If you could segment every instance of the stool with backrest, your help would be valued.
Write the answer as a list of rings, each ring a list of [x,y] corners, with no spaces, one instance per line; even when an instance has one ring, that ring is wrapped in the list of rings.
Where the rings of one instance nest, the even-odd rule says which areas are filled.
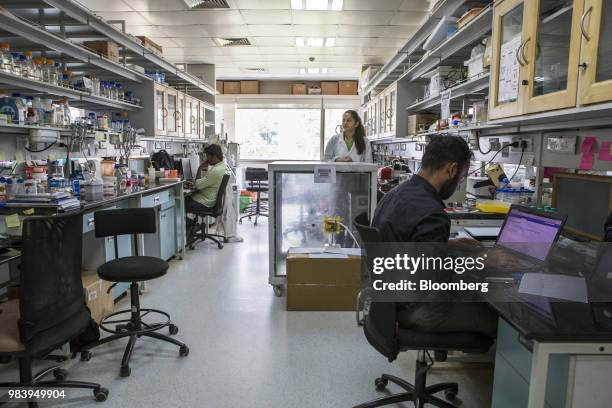
[[[223,215],[227,186],[231,176],[227,174],[223,176],[214,206],[210,208],[203,208],[192,212],[190,212],[196,216],[196,223],[190,230],[187,239],[187,245],[190,249],[194,249],[197,242],[209,239],[217,244],[218,248],[222,250],[223,246],[219,239],[221,239],[227,244],[227,237],[217,234],[210,234],[208,231],[209,225],[206,219],[208,217],[217,218]]]
[[[395,360],[400,351],[418,350],[414,384],[392,375],[384,374],[375,380],[374,384],[377,391],[384,391],[389,381],[402,388],[404,392],[381,398],[370,402],[357,405],[353,408],[371,408],[408,401],[414,402],[416,408],[422,408],[427,404],[442,408],[452,408],[456,406],[433,395],[444,390],[446,399],[450,401],[454,400],[458,392],[458,383],[442,383],[426,386],[426,380],[427,372],[435,362],[429,355],[430,350],[434,351],[436,361],[445,361],[448,351],[460,351],[468,353],[486,353],[493,344],[493,339],[482,334],[469,332],[435,333],[424,332],[398,326],[398,304],[391,302],[371,302],[364,323],[364,333],[368,342],[391,362]],[[366,214],[355,217],[354,224],[364,244],[362,248],[365,252],[367,266],[371,264],[368,259],[367,247],[369,243],[383,242],[380,232],[377,228],[371,227]]]
[[[82,213],[47,217],[30,217],[23,221],[22,238],[23,242],[20,275],[20,295],[19,299],[0,304],[0,356],[18,358],[20,381],[12,383],[0,383],[0,388],[20,388],[33,386],[56,389],[77,388],[92,389],[97,401],[105,401],[109,391],[94,383],[75,381],[66,381],[67,371],[57,367],[50,367],[33,376],[32,371],[32,360],[41,359],[54,350],[78,337],[95,323],[86,307],[81,273],[82,263]],[[53,373],[55,381],[42,381],[43,377]],[[28,406],[38,406],[33,402]]]
[[[247,168],[245,172],[245,178],[248,183],[247,187],[247,191],[256,193],[256,200],[248,206],[244,215],[239,218],[239,223],[242,223],[242,218],[247,218],[251,220],[253,216],[255,218],[254,225],[257,225],[257,221],[258,217],[268,217],[268,206],[264,203],[264,199],[261,197],[261,193],[268,192],[268,173],[266,169],[260,168]]]
[[[94,347],[125,337],[129,339],[121,362],[120,376],[125,377],[130,375],[129,363],[136,340],[141,337],[149,337],[171,343],[179,347],[179,356],[185,356],[189,355],[189,348],[184,344],[170,337],[156,332],[167,326],[171,335],[178,333],[178,327],[171,322],[169,314],[159,310],[140,307],[139,290],[138,282],[146,281],[165,276],[170,264],[160,258],[148,256],[139,256],[138,234],[156,233],[156,213],[154,208],[129,208],[98,211],[94,213],[95,231],[95,236],[99,238],[113,236],[115,244],[115,259],[105,263],[98,268],[98,275],[104,280],[117,283],[124,282],[130,282],[130,296],[131,308],[108,315],[100,323],[101,329],[112,334],[87,347],[83,351],[81,357],[84,361],[91,357],[89,350]],[[117,239],[121,235],[132,235],[135,256],[119,258]],[[161,322],[152,321],[155,316],[160,316],[165,320]],[[129,313],[129,318],[113,320],[115,318]]]

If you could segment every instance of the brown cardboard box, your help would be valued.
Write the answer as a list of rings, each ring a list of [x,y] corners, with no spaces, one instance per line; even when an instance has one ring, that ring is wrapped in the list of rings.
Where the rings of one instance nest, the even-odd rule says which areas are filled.
[[[339,89],[339,83],[336,81],[323,81],[325,82],[321,82],[321,86],[322,94],[325,95],[338,95]]]
[[[408,123],[407,132],[407,136],[415,135],[421,131],[421,129],[426,130],[432,124],[439,119],[439,115],[435,114],[423,113],[413,115],[409,115],[407,119]]]
[[[154,53],[160,56],[162,56],[163,52],[163,47],[157,44],[147,37],[145,36],[137,36],[138,39],[141,40],[143,46]]]
[[[290,253],[287,258],[287,310],[294,311],[355,311],[357,293],[361,290],[362,260],[361,256],[350,256],[346,258],[313,258],[308,254],[302,254]]]
[[[109,41],[88,41],[83,43],[83,45],[91,50],[103,55],[112,60],[119,63],[119,48],[117,44],[113,42]]]
[[[223,93],[226,94],[240,94],[241,92],[241,83],[238,81],[224,81],[223,84]]]
[[[307,93],[310,95],[321,95],[321,86],[311,85],[307,87]]]
[[[243,94],[259,94],[259,81],[254,80],[250,80],[248,81],[240,81],[240,93]]]
[[[342,95],[357,95],[358,91],[358,82],[356,81],[339,81],[339,94]]]
[[[95,272],[84,272],[82,278],[83,286],[85,290],[86,302],[87,307],[90,309],[92,317],[96,322],[100,322],[102,318],[113,312],[114,308],[112,293],[107,293],[110,286],[110,282],[101,280]]]
[[[292,94],[306,95],[307,89],[306,84],[292,84]]]
[[[217,80],[216,83],[216,91],[221,94],[223,94],[224,89],[223,88],[223,81]]]

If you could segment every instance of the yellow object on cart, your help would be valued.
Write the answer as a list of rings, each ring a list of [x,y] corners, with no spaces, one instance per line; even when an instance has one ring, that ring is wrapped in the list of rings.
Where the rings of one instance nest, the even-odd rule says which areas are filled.
[[[496,200],[477,200],[476,204],[476,208],[483,212],[490,213],[496,213],[507,214],[510,209],[510,204],[502,201]]]

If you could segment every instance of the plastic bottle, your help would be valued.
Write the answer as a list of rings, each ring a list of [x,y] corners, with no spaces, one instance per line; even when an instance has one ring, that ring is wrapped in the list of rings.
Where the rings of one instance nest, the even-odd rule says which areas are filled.
[[[54,126],[55,124],[55,109],[53,105],[53,100],[51,99],[45,99],[44,104],[44,124],[50,126]]]
[[[13,181],[11,177],[7,177],[5,178],[6,194],[6,198],[7,200],[13,198],[14,194],[14,186]]]
[[[43,73],[42,60],[43,59],[37,58],[35,59],[34,60],[34,79],[41,81],[42,81],[44,77]]]
[[[0,201],[5,201],[7,200],[6,185],[6,181],[5,177],[0,177]]]
[[[18,93],[13,93],[12,95],[16,108],[16,115],[13,119],[13,123],[20,124],[24,124],[26,120],[27,110],[27,105],[25,99]]]
[[[55,61],[51,59],[47,59],[45,62],[46,68],[48,72],[48,82],[51,84],[57,84],[57,74],[55,70]]]
[[[67,98],[60,101],[60,102],[63,112],[63,121],[62,125],[66,127],[70,126],[72,121],[71,118],[71,113]]]
[[[24,183],[24,193],[27,195],[34,195],[38,194],[37,182],[30,176]]]
[[[25,73],[25,77],[29,79],[36,79],[35,71],[35,67],[32,55],[33,55],[31,51],[25,51],[24,54],[25,61],[23,65],[23,69]]]
[[[61,67],[62,66],[58,63],[55,63],[54,65],[55,73],[56,79],[57,77],[56,83],[58,86],[62,86],[63,82],[63,73]]]
[[[11,53],[13,62],[12,72],[14,75],[21,76],[22,74],[22,64],[19,53]]]
[[[13,72],[13,59],[12,55],[10,51],[10,44],[6,43],[0,43],[0,69],[7,72]]]
[[[37,124],[42,125],[44,121],[45,107],[40,97],[36,96],[38,97],[34,97],[33,104],[33,108],[35,111],[37,119]]]
[[[26,99],[26,110],[27,108],[26,117],[26,124],[30,125],[34,125],[38,123],[38,119],[36,115],[36,112],[33,107],[33,97],[29,96]]]
[[[148,182],[149,186],[154,186],[156,183],[156,173],[155,168],[151,165],[148,170]]]
[[[50,81],[50,72],[47,65],[46,61],[47,61],[45,57],[40,57],[39,60],[40,64],[41,80],[44,82],[49,83]]]

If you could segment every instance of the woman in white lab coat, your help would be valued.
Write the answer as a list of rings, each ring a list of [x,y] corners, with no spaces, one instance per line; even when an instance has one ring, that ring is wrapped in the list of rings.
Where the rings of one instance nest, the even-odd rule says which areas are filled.
[[[365,129],[357,112],[353,110],[348,110],[343,115],[342,124],[343,130],[343,134],[333,136],[326,145],[324,156],[324,161],[345,162],[365,162],[369,163],[373,162],[371,147],[369,142],[365,136]]]

